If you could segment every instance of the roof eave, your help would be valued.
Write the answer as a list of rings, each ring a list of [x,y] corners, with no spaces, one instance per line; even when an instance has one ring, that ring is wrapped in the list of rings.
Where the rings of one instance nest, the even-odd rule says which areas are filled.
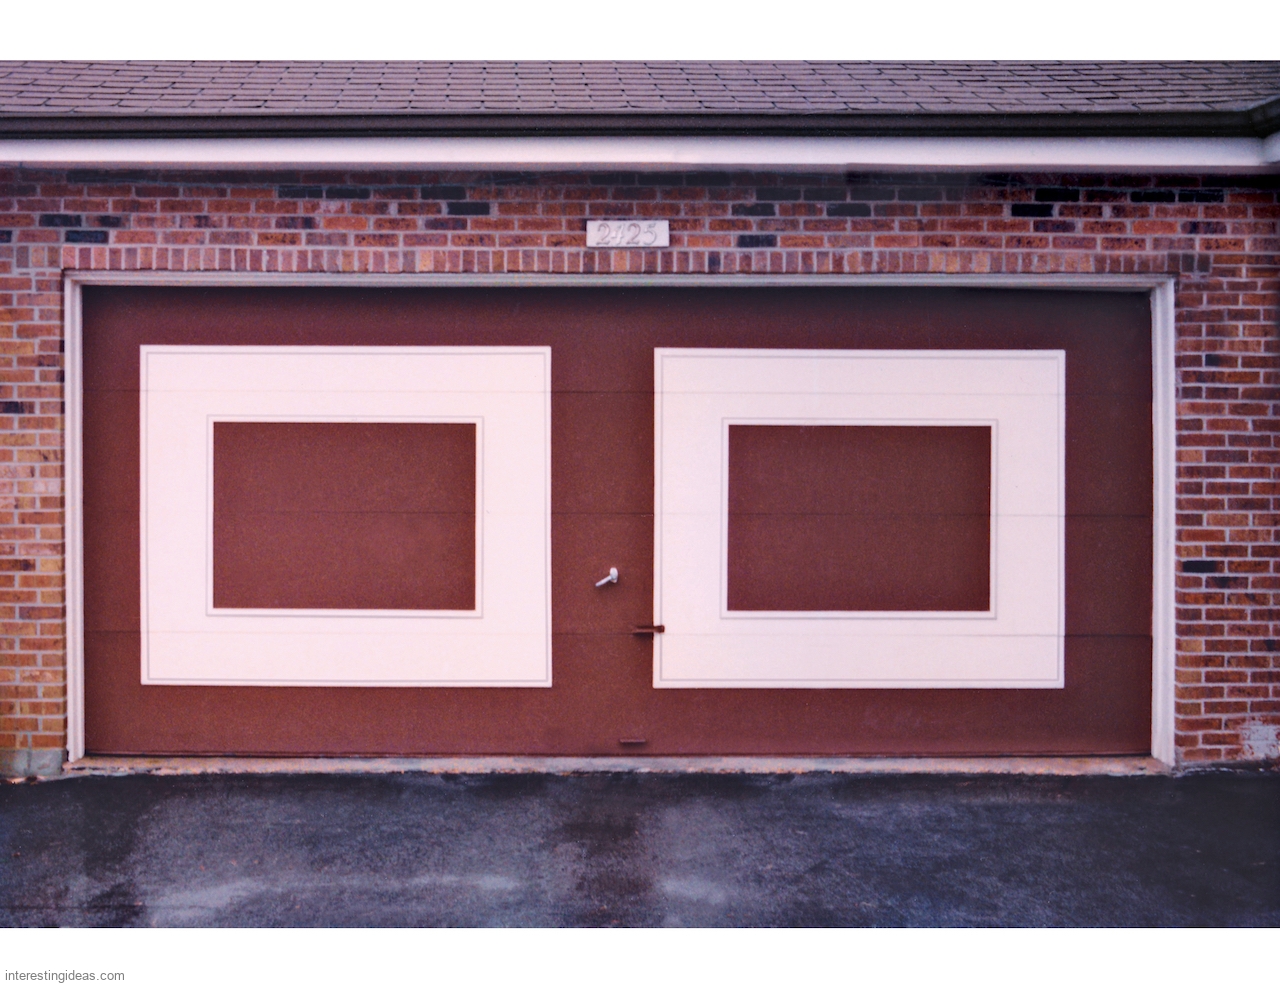
[[[1263,137],[1280,131],[1280,98],[1243,111],[956,114],[928,113],[664,113],[373,113],[133,114],[0,114],[0,138],[14,140],[113,138],[413,137],[634,136],[977,137]]]

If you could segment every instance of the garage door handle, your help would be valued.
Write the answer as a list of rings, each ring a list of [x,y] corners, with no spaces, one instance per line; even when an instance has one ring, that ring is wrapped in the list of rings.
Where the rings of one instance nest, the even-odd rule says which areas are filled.
[[[634,627],[632,631],[633,635],[654,634],[660,634],[665,632],[665,625],[644,625]]]

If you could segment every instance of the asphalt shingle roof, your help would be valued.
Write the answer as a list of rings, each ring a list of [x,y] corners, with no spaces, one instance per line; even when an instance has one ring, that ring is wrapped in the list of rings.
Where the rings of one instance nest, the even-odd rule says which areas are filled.
[[[313,120],[313,129],[359,119],[353,129],[384,130],[393,122],[409,129],[462,123],[477,129],[522,117],[549,127],[599,128],[604,120],[625,131],[643,121],[651,130],[683,119],[686,129],[717,125],[767,129],[784,121],[823,120],[828,127],[891,126],[890,121],[986,120],[989,127],[1002,119],[1029,122],[1032,117],[1089,121],[1168,118],[1195,127],[1274,130],[1280,98],[1280,62],[346,62],[0,61],[0,130],[21,120],[29,127],[82,130],[91,118],[108,127],[166,119],[174,125],[203,119],[215,131],[234,118],[250,125],[268,118]]]

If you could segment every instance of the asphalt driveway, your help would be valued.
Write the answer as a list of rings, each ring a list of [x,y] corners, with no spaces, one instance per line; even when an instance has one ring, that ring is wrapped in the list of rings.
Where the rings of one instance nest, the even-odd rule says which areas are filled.
[[[1280,773],[1240,772],[1167,777],[776,775],[233,775],[96,777],[0,786],[0,924],[12,926],[796,926],[1198,926],[1280,926]]]

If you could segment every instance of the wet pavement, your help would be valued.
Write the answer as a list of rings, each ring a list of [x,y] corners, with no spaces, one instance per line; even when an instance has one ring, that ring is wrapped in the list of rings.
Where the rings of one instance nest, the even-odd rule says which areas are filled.
[[[0,786],[0,925],[20,926],[1280,926],[1280,773],[1237,772],[1142,778],[986,776],[750,775],[233,775],[96,777]]]

